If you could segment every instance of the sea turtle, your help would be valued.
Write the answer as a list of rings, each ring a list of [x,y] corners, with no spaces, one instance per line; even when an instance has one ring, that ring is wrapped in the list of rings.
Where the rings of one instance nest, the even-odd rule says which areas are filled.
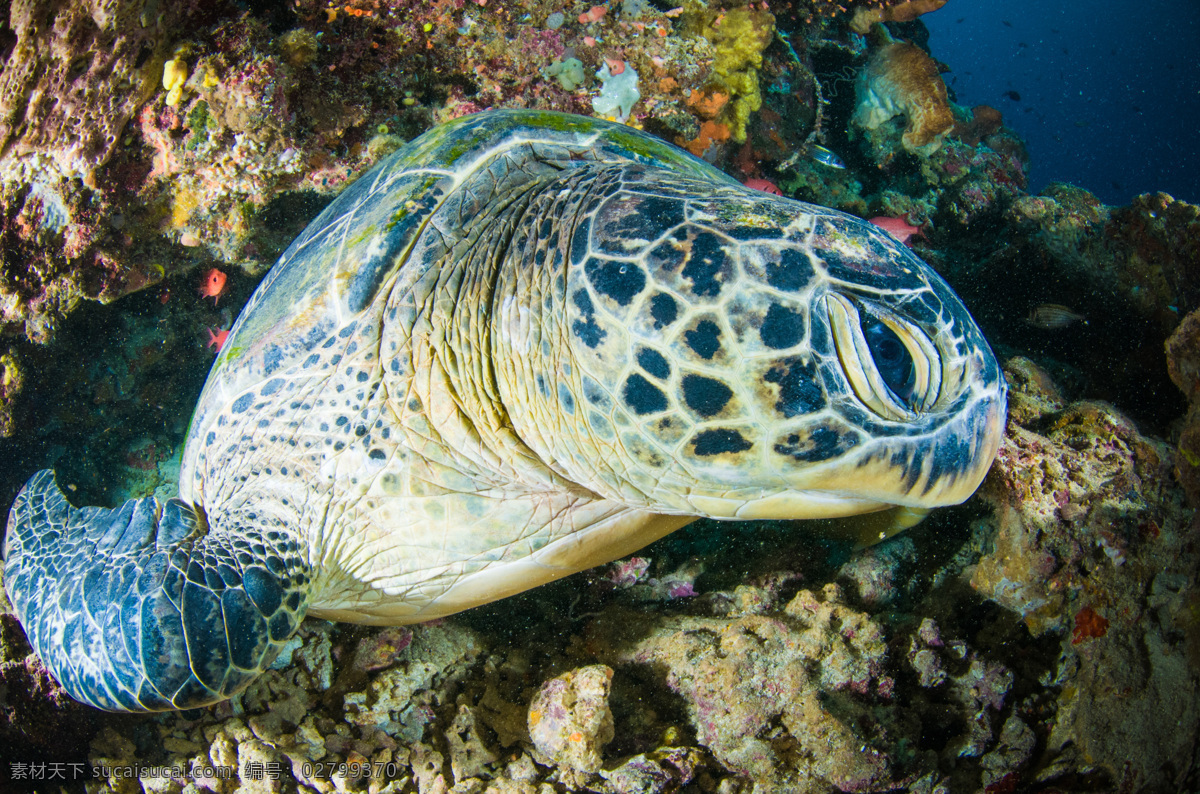
[[[102,709],[138,711],[196,707],[231,697],[258,675],[307,616],[372,624],[403,624],[451,614],[623,556],[701,516],[729,519],[832,517],[902,506],[919,510],[963,501],[976,489],[998,448],[1007,390],[996,359],[962,303],[934,271],[883,231],[853,216],[749,189],[681,150],[627,126],[551,112],[501,110],[464,117],[417,137],[345,190],[289,247],[245,307],[212,368],[187,434],[177,500],[137,499],[115,509],[71,507],[49,470],[34,475],[17,498],[8,522],[6,588],[34,648],[71,696]]]

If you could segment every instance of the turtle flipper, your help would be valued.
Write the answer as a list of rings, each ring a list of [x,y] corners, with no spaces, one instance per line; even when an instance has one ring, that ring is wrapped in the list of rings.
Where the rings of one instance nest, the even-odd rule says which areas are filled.
[[[212,533],[191,507],[174,498],[163,504],[152,498],[132,500],[115,509],[72,507],[58,487],[52,471],[36,473],[19,494],[10,513],[5,542],[5,587],[33,647],[58,681],[76,699],[108,711],[152,711],[201,707],[229,698],[246,687],[274,657],[298,627],[307,608],[306,593],[309,578],[294,541],[285,532],[253,528]]]

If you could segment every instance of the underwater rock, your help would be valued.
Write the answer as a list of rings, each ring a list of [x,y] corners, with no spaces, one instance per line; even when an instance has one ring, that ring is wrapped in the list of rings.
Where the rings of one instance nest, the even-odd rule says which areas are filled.
[[[453,723],[445,732],[450,757],[449,761],[454,779],[459,782],[469,778],[489,775],[488,766],[498,760],[499,756],[484,737],[472,707],[464,704],[460,706]]]
[[[1122,291],[1134,295],[1145,311],[1157,315],[1165,331],[1171,330],[1187,313],[1200,307],[1200,207],[1175,199],[1163,192],[1139,195],[1127,206],[1114,209],[1104,230],[1112,255]]]
[[[1188,398],[1189,406],[1178,440],[1175,463],[1175,472],[1192,507],[1200,507],[1200,309],[1187,315],[1166,342],[1167,364],[1171,379]]]
[[[0,437],[10,436],[14,433],[13,414],[14,400],[23,388],[25,379],[23,369],[15,352],[12,348],[7,348],[5,352],[0,355]]]
[[[1137,781],[1137,790],[1172,790],[1181,785],[1200,731],[1200,693],[1188,665],[1200,658],[1200,633],[1190,606],[1189,572],[1196,566],[1195,519],[1172,475],[1173,450],[1163,442],[1141,435],[1130,421],[1107,404],[1080,402],[1063,406],[1055,390],[1037,391],[1050,380],[1026,361],[1005,367],[1019,397],[997,459],[980,493],[994,506],[992,547],[977,564],[969,582],[981,594],[1019,615],[1034,636],[1058,631],[1062,651],[1052,680],[1061,690],[1039,782],[1055,781],[1097,766],[1113,781]],[[1173,725],[1168,737],[1155,726]]]
[[[193,10],[189,3],[160,4],[143,0],[106,0],[102,2],[63,4],[46,0],[29,0],[13,3],[6,17],[6,54],[0,100],[0,181],[34,177],[51,183],[60,178],[80,178],[94,186],[94,170],[106,162],[120,142],[126,124],[138,107],[154,93],[160,80],[167,46]]]
[[[1015,781],[1015,775],[1031,758],[1036,746],[1037,738],[1033,731],[1015,714],[1007,718],[1001,730],[997,747],[980,759],[984,770],[983,782],[986,789],[996,790],[1006,778]]]
[[[614,670],[604,665],[594,665],[570,671],[543,683],[530,705],[528,716],[529,733],[538,752],[554,763],[579,772],[598,772],[602,763],[602,748],[614,738],[613,716],[607,702]]]
[[[953,135],[966,144],[973,147],[977,146],[986,138],[1002,129],[1003,119],[1002,113],[997,109],[987,105],[977,105],[970,109],[970,119],[966,121],[956,120]]]
[[[435,679],[456,664],[477,654],[481,648],[479,638],[466,627],[445,624],[437,626],[420,626],[412,628],[412,641],[402,652],[405,656],[403,665],[393,666],[371,677],[365,690],[348,692],[343,699],[347,720],[365,729],[377,729],[394,736],[412,741],[421,739],[432,715],[422,707],[416,693],[431,687]]]
[[[826,585],[822,596],[803,590],[778,614],[727,619],[662,615],[633,629],[632,616],[609,613],[592,625],[590,642],[616,663],[664,671],[666,685],[686,701],[690,729],[724,766],[750,779],[767,791],[824,792],[833,786],[842,790],[872,790],[891,779],[891,762],[872,739],[862,736],[855,726],[869,709],[873,694],[888,686],[884,671],[887,649],[880,627],[865,614],[843,605],[837,585]]]
[[[1036,404],[1053,410],[1056,394],[1035,394],[1037,382],[1049,381],[1043,373],[1035,380],[1022,373],[1037,372],[1030,362],[1019,361],[1012,378],[1021,386],[1005,440],[981,493],[995,508],[995,550],[980,561],[971,578],[972,586],[987,597],[1020,614],[1033,634],[1065,628],[1069,617],[1068,602],[1088,579],[1124,565],[1131,545],[1143,543],[1149,524],[1161,527],[1164,521],[1178,522],[1178,493],[1170,484],[1170,450],[1164,443],[1141,436],[1131,422],[1110,406],[1097,403],[1076,403],[1048,413],[1034,414]]]
[[[851,590],[863,604],[872,609],[877,609],[891,603],[906,590],[906,583],[911,582],[911,572],[917,561],[917,555],[912,539],[906,536],[900,536],[861,551],[838,571],[838,579],[852,584]]]
[[[1036,196],[1017,194],[1003,210],[1003,220],[1017,249],[1017,259],[1000,262],[997,255],[985,266],[1007,269],[1006,276],[1017,275],[1035,284],[1053,274],[1054,293],[1043,293],[1031,303],[1045,302],[1066,304],[1090,318],[1129,314],[1148,327],[1142,334],[1153,334],[1156,347],[1187,313],[1200,305],[1200,208],[1161,193],[1137,196],[1127,207],[1108,207],[1086,189],[1054,182]]]
[[[917,675],[920,686],[927,689],[944,688],[942,696],[959,704],[962,714],[968,715],[963,732],[948,741],[946,750],[961,758],[981,756],[994,740],[993,718],[1003,709],[1006,696],[1012,687],[1015,675],[1003,664],[979,657],[964,641],[949,637],[943,638],[939,626],[932,618],[924,618],[917,632],[910,635],[907,661]]]
[[[611,787],[614,794],[667,794],[678,791],[684,785],[691,782],[697,770],[704,762],[703,754],[694,747],[669,747],[631,757],[614,769],[602,769],[599,774]]]

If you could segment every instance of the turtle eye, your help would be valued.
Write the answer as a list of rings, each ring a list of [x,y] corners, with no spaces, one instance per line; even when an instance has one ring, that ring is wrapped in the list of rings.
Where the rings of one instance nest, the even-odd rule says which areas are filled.
[[[899,337],[885,324],[877,318],[868,314],[861,314],[860,318],[864,337],[879,374],[887,386],[902,403],[911,406],[916,384],[915,369],[913,358]]]
[[[851,386],[859,400],[880,417],[896,421],[910,421],[919,412],[928,410],[938,399],[942,377],[942,369],[937,349],[921,329],[881,308],[831,291],[827,296],[826,305],[831,329],[840,362]]]

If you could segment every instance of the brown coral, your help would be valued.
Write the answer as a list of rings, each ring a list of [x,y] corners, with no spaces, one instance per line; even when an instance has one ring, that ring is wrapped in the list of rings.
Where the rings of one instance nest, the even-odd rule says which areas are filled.
[[[965,122],[956,122],[954,129],[954,134],[958,139],[971,146],[976,146],[985,138],[1000,130],[1003,120],[1001,112],[993,107],[986,105],[979,105],[972,108],[972,116],[970,120]]]
[[[938,9],[944,6],[947,0],[908,0],[898,3],[877,5],[872,7],[864,7],[856,10],[849,26],[856,32],[865,35],[873,24],[890,21],[899,22],[909,22],[924,14]]]
[[[857,88],[858,103],[853,119],[858,126],[874,131],[896,115],[906,115],[907,125],[901,141],[907,151],[928,156],[940,148],[944,138],[954,126],[954,118],[949,105],[946,88],[936,64],[920,47],[907,43],[891,43],[876,51],[859,77]]]

